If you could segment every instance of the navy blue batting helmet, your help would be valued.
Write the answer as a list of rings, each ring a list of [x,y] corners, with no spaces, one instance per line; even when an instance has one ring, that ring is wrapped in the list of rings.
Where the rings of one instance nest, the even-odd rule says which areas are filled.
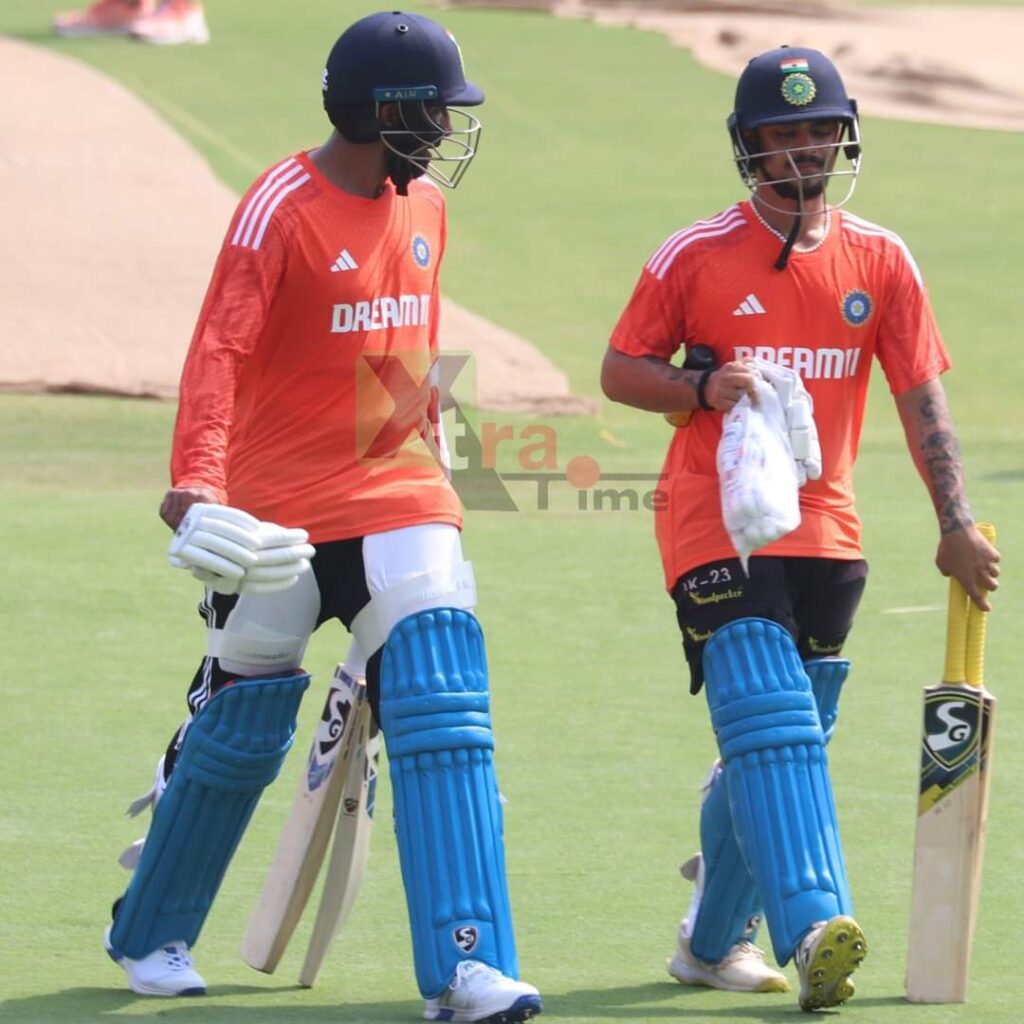
[[[755,57],[748,62],[737,83],[734,110],[726,120],[737,168],[744,183],[751,189],[758,187],[758,169],[765,154],[760,152],[756,129],[768,125],[810,121],[836,121],[841,125],[837,140],[826,147],[833,151],[832,166],[825,173],[825,179],[846,178],[849,185],[845,198],[831,203],[833,207],[843,205],[851,196],[860,168],[861,146],[856,102],[847,96],[843,81],[831,60],[822,53],[810,48],[782,46]],[[783,180],[804,187],[803,176],[792,162],[792,177]],[[836,167],[834,161],[841,156],[846,159],[848,166]]]
[[[729,119],[729,126],[740,131],[749,131],[762,125],[821,119],[837,119],[849,125],[857,118],[856,103],[848,97],[843,81],[831,60],[819,51],[808,48],[783,46],[760,55],[750,60],[738,80],[733,113]]]
[[[426,174],[440,184],[454,189],[477,152],[481,128],[480,121],[462,107],[481,105],[484,99],[483,91],[465,79],[461,52],[453,36],[441,25],[426,17],[406,12],[394,11],[374,13],[355,22],[338,38],[329,55],[322,79],[323,106],[332,124],[346,141],[357,144],[384,143],[387,172],[400,194],[406,194],[409,181]]]
[[[406,12],[379,12],[356,21],[339,37],[329,54],[322,82],[324,105],[328,112],[337,107],[405,100],[427,100],[446,105],[474,106],[484,102],[483,91],[465,79],[461,54],[455,39],[444,27],[428,18]]]

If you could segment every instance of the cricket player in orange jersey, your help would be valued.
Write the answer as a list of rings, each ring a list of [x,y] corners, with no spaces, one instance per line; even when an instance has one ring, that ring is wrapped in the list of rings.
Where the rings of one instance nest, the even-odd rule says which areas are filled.
[[[483,92],[466,79],[455,39],[435,21],[407,12],[381,12],[356,21],[335,42],[322,78],[323,104],[333,128],[324,145],[277,162],[247,190],[228,229],[184,366],[171,463],[172,484],[159,513],[175,533],[170,557],[207,584],[200,611],[208,627],[208,649],[188,694],[190,716],[165,751],[148,801],[155,809],[146,841],[127,858],[135,873],[106,934],[106,950],[126,970],[132,991],[165,997],[206,991],[189,953],[261,790],[275,777],[292,738],[299,698],[309,679],[299,667],[310,635],[322,622],[338,618],[354,635],[345,670],[366,677],[371,703],[387,745],[394,789],[395,825],[410,920],[414,964],[428,1020],[517,1022],[541,1012],[538,990],[520,981],[504,865],[502,808],[494,769],[486,661],[471,567],[461,556],[461,506],[446,474],[437,389],[438,274],[447,241],[443,186],[455,187],[476,152],[481,123],[463,108],[483,103]]]
[[[844,210],[860,170],[861,146],[856,107],[831,61],[813,49],[782,47],[752,59],[740,77],[728,126],[738,170],[752,197],[673,234],[652,254],[611,337],[601,374],[607,397],[654,413],[693,413],[673,434],[664,468],[668,501],[656,511],[656,531],[668,589],[675,603],[694,694],[704,687],[721,756],[705,782],[701,816],[701,851],[681,869],[696,886],[668,971],[681,982],[739,991],[786,991],[786,977],[766,964],[753,939],[764,914],[778,964],[795,959],[805,1011],[841,1004],[854,993],[850,975],[867,953],[867,943],[853,916],[825,751],[849,663],[839,657],[868,575],[852,484],[872,361],[877,358],[892,390],[911,454],[934,505],[939,535],[936,563],[943,574],[956,576],[981,608],[997,582],[999,555],[974,526],[965,491],[961,454],[939,376],[951,366],[919,270],[899,236]],[[723,523],[715,458],[724,416],[745,394],[755,398],[758,359],[797,371],[812,399],[824,470],[798,493],[802,523],[790,533],[755,552],[745,575]],[[700,370],[674,367],[672,356],[700,345],[710,348],[715,363]]]

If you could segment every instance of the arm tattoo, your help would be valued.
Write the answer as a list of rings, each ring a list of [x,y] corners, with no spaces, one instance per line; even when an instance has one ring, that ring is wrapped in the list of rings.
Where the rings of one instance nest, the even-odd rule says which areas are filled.
[[[940,531],[944,535],[974,522],[964,492],[961,450],[944,402],[934,395],[924,395],[918,408],[920,451],[940,526]]]
[[[666,366],[666,380],[674,383],[678,381],[682,381],[689,385],[695,398],[697,388],[702,372],[701,370],[686,369],[682,367],[664,363],[655,357],[647,357],[651,361]]]
[[[673,381],[681,380],[687,382],[695,390],[702,372],[701,370],[695,370],[687,369],[669,365],[669,379]]]

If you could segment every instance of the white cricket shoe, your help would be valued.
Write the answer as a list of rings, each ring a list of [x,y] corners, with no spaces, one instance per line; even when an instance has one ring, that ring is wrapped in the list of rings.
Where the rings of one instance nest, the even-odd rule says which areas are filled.
[[[809,1011],[840,1005],[854,996],[855,988],[850,976],[863,961],[867,953],[867,944],[861,929],[851,917],[840,915],[828,921],[815,922],[794,953],[794,960],[800,980],[799,1004],[802,1010]]]
[[[201,3],[191,0],[165,0],[150,14],[136,19],[131,26],[130,33],[135,40],[158,45],[204,44],[209,41],[210,35]]]
[[[711,987],[728,991],[768,993],[790,991],[786,977],[766,964],[764,952],[750,941],[742,940],[733,945],[726,956],[717,963],[703,961],[694,956],[691,950],[686,920],[678,929],[676,951],[667,963],[668,973],[682,984]]]
[[[186,943],[182,941],[168,943],[142,959],[133,960],[111,946],[110,935],[112,926],[108,926],[104,935],[104,945],[109,956],[124,969],[127,975],[130,989],[137,994],[168,997],[206,995],[206,982],[196,971]]]
[[[479,961],[466,960],[459,963],[448,989],[435,999],[427,1000],[423,1015],[425,1019],[456,1022],[471,1022],[493,1024],[515,1024],[529,1019],[542,1012],[542,1001],[537,989],[526,983],[508,978],[499,971]]]

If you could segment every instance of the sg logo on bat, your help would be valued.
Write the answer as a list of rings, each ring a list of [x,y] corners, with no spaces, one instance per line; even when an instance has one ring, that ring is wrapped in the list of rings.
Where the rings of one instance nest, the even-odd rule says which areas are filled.
[[[980,731],[981,707],[980,695],[965,694],[962,687],[951,690],[945,690],[929,695],[925,707],[925,749],[932,759],[945,768],[954,768],[970,757],[977,749]]]
[[[924,731],[921,756],[920,799],[920,813],[933,806],[978,771],[987,755],[988,715],[984,693],[958,687],[938,688],[927,694],[925,705]]]

